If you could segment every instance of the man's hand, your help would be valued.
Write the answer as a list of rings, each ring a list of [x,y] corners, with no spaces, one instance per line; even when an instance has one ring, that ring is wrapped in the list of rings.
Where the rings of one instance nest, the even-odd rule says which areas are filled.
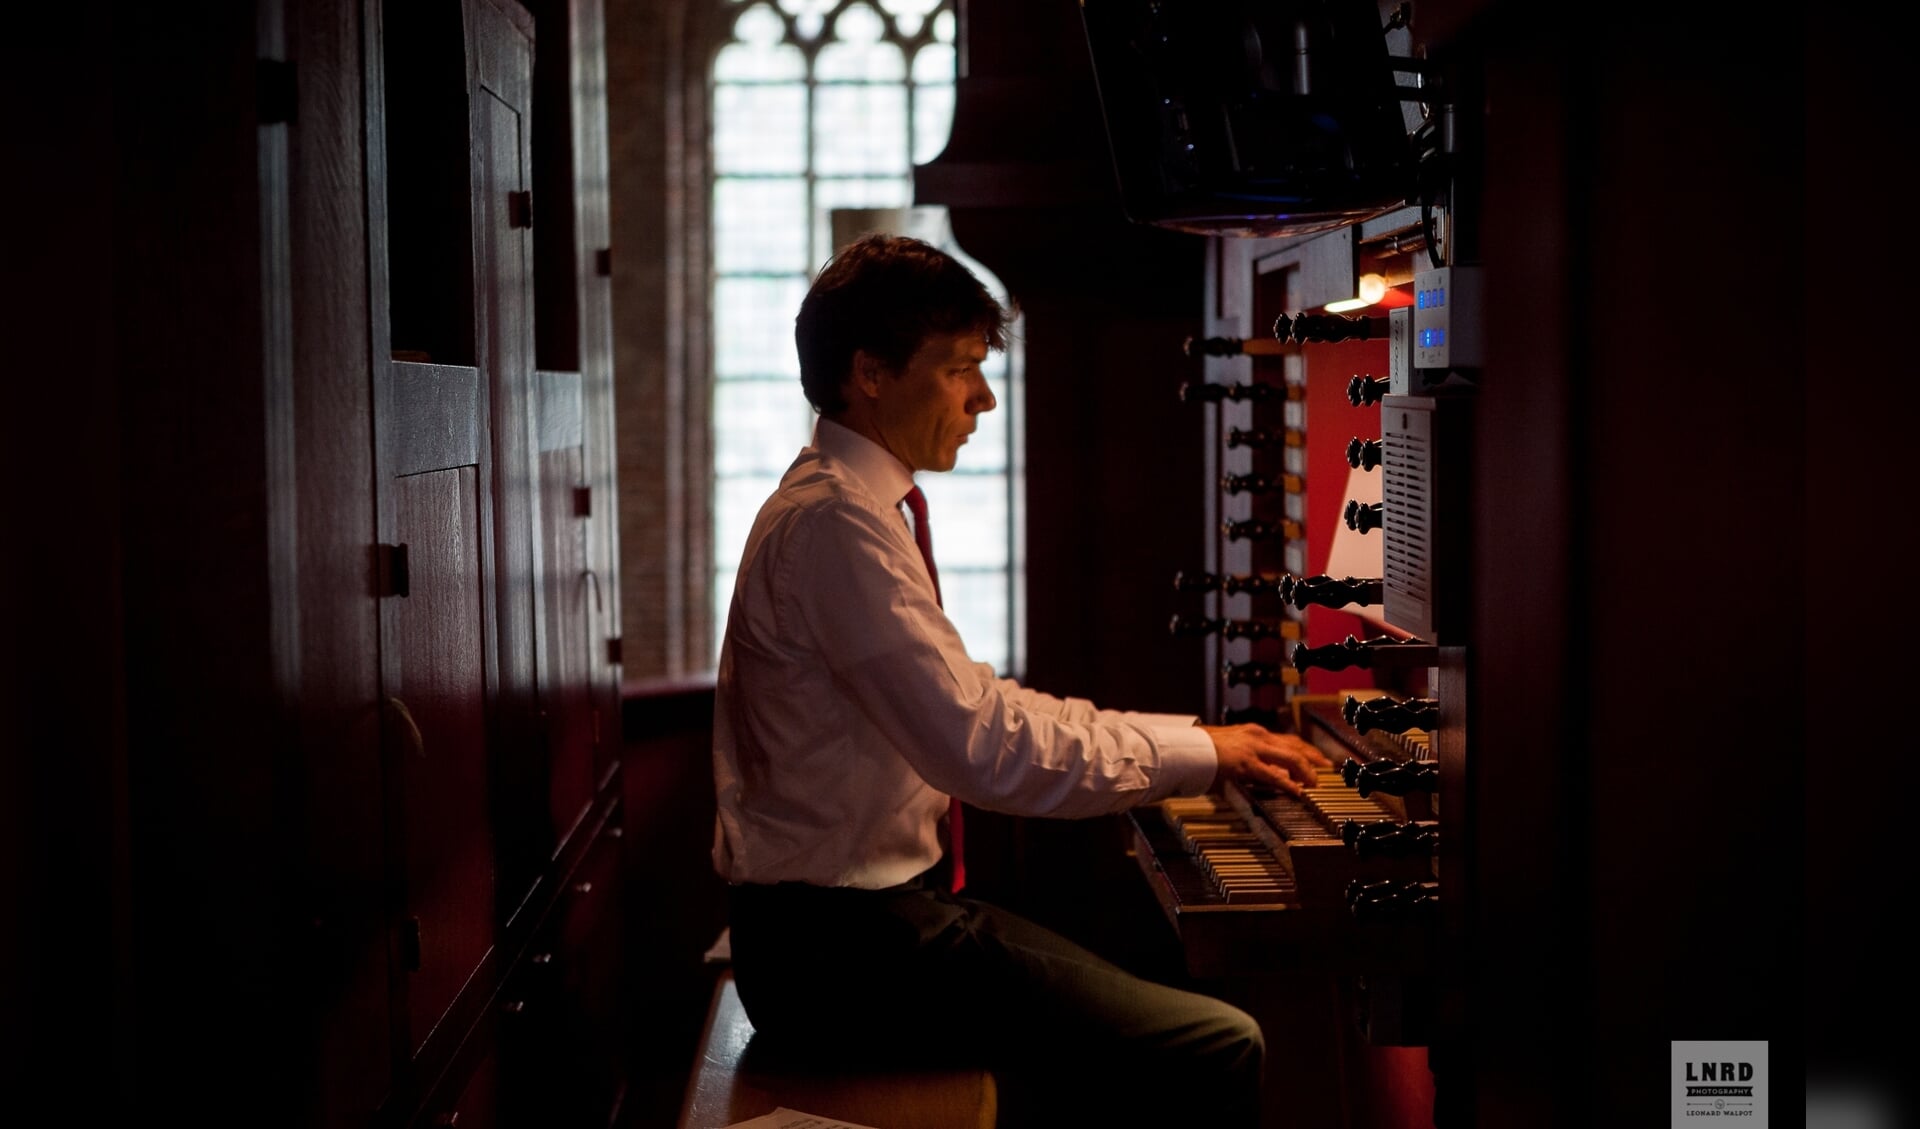
[[[1218,759],[1218,777],[1244,784],[1276,789],[1300,798],[1306,786],[1317,782],[1316,768],[1332,768],[1332,761],[1315,746],[1295,735],[1275,733],[1255,723],[1229,726],[1200,726],[1213,741]]]

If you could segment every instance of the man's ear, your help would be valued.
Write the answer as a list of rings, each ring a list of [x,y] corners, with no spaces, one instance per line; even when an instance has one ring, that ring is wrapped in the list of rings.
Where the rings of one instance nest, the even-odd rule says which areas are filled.
[[[870,399],[879,396],[881,382],[887,371],[887,366],[879,358],[863,349],[855,350],[851,366],[850,391]]]

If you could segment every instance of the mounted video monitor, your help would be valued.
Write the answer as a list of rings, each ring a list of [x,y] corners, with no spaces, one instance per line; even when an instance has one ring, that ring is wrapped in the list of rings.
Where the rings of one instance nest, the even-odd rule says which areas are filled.
[[[1313,233],[1356,223],[1417,199],[1415,155],[1379,4],[1372,0],[1242,0],[1238,2],[1082,0],[1082,14],[1124,210],[1134,222],[1205,234],[1273,237]]]

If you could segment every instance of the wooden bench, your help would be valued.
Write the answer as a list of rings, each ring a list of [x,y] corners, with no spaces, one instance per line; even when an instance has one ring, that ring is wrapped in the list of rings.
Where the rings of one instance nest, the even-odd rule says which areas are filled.
[[[783,1060],[771,1047],[754,1045],[754,1030],[741,1004],[730,969],[720,971],[681,1114],[679,1129],[718,1129],[784,1108],[878,1129],[994,1129],[997,1113],[997,1094],[991,1074],[983,1069],[932,1070],[867,1067],[828,1070]]]

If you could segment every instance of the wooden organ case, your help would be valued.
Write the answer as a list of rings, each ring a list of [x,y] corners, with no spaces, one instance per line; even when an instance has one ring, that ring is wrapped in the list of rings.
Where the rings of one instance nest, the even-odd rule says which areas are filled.
[[[113,809],[124,854],[113,1022],[127,1111],[196,1109],[207,1123],[301,1126],[609,1125],[630,1071],[622,886],[628,854],[622,789],[603,26],[598,0],[269,3],[116,12],[104,52],[116,129],[100,141],[115,168],[117,287],[97,321],[125,358],[99,382],[126,426],[104,452],[129,473],[101,519],[131,580],[100,645],[135,691],[114,706],[125,780]]]

